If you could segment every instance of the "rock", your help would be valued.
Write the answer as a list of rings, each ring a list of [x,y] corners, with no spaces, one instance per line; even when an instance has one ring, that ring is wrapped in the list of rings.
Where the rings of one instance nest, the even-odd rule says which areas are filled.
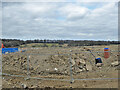
[[[85,66],[81,65],[80,64],[79,69],[83,69],[84,67]]]
[[[76,65],[75,64],[75,63],[74,59],[71,60],[72,66]]]
[[[46,71],[51,71],[48,69],[46,69]]]
[[[8,52],[5,52],[5,54],[8,54]]]
[[[65,70],[64,74],[68,74],[67,70],[66,72]]]
[[[81,64],[85,65],[86,64],[85,60],[81,59],[76,59],[76,61],[77,65],[81,65]]]
[[[11,79],[9,79],[9,81],[14,81]]]
[[[80,59],[80,63],[82,64],[86,64],[86,62],[82,59]]]
[[[15,63],[18,63],[18,61],[15,61]]]
[[[87,60],[87,57],[84,56],[83,59],[86,60]]]
[[[11,85],[11,83],[9,82],[6,84]]]
[[[92,49],[88,48],[85,48],[86,51],[90,51]]]
[[[111,62],[111,66],[115,66],[114,67],[119,65],[119,63],[120,62],[116,61],[112,63]]]
[[[79,65],[80,64],[80,60],[78,59],[76,59],[76,64]]]
[[[98,67],[100,67],[104,64],[100,63],[97,63],[96,66]]]
[[[59,69],[55,68],[53,69],[56,71]]]
[[[70,83],[74,83],[75,81],[73,78],[70,82]]]
[[[38,88],[39,86],[37,84],[36,86],[32,86],[31,88]]]
[[[79,71],[82,72],[84,70],[80,69]]]
[[[28,89],[26,88],[28,88],[26,84],[21,84],[22,88]]]
[[[18,58],[14,58],[14,60],[18,60]]]
[[[65,62],[62,62],[63,65],[65,65]]]
[[[92,66],[90,65],[86,65],[87,72],[88,71],[92,71]]]
[[[83,84],[83,87],[87,87],[87,84]]]

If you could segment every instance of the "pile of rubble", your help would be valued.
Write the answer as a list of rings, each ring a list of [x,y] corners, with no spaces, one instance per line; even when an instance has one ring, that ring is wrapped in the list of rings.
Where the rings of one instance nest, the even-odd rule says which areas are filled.
[[[88,62],[86,57],[85,56],[80,54],[65,55],[61,55],[57,54],[59,55],[52,55],[50,56],[46,59],[39,61],[38,59],[38,61],[34,58],[28,58],[30,59],[29,62],[29,69],[31,73],[36,74],[34,73],[39,74],[70,74],[70,66],[72,65],[73,74],[74,73],[79,73],[79,72],[92,70],[92,68],[90,64],[88,66],[87,62]],[[14,55],[11,54],[7,55],[3,55],[2,66],[3,64],[3,71],[5,70],[9,70],[19,72],[24,72],[26,73],[28,68],[28,64],[27,60],[28,60],[26,55],[20,55],[18,54]],[[35,63],[39,63],[38,65],[34,65],[31,61],[33,61],[32,60],[37,62]]]
[[[22,71],[22,73],[27,72],[27,67],[28,69],[27,64],[27,56],[25,55],[13,54],[15,55],[9,54],[7,55],[3,55],[2,64],[2,66],[3,72],[7,70],[7,71],[20,72]],[[29,65],[29,69],[32,70],[33,70],[33,69],[32,65]]]
[[[70,74],[70,68],[72,68],[73,74],[75,74],[85,71],[91,71],[92,69],[92,64],[91,66],[89,62],[88,62],[86,57],[84,56],[79,55],[81,54],[74,54],[70,55],[53,55],[51,56],[47,59],[45,61],[50,64],[53,69],[54,72],[57,72],[63,74]]]
[[[46,59],[41,59],[41,57],[40,55],[37,59],[34,55],[34,57],[29,57],[29,68],[28,65],[28,59],[27,55],[21,54],[22,55],[15,53],[17,54],[13,54],[3,55],[2,66],[3,64],[3,71],[6,70],[18,72],[23,73],[27,73],[28,68],[30,70],[30,74],[37,74],[41,75],[50,74],[58,74],[69,75],[70,73],[70,68],[72,68],[73,74],[76,74],[81,72],[92,71],[94,70],[94,66],[96,65],[92,65],[94,62],[94,58],[88,58],[92,56],[90,56],[85,53],[77,53],[61,55],[63,54],[59,52],[57,53],[59,54],[53,55],[48,56]],[[115,62],[111,63],[111,67],[115,67],[120,65],[119,64],[116,60]],[[90,59],[92,59],[92,64],[90,63]],[[34,61],[35,63],[32,62]]]

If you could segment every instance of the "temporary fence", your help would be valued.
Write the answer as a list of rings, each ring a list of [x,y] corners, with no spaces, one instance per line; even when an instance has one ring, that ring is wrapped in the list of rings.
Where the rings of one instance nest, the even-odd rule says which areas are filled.
[[[81,67],[78,66],[77,68],[76,65],[77,60],[74,64],[73,60],[75,60],[72,58],[77,58],[82,52],[82,54],[86,54],[89,59],[87,59],[87,64],[91,65],[93,67],[97,67],[95,65],[94,57],[90,54],[93,53],[94,53],[96,57],[98,53],[99,54],[101,55],[98,55],[102,57],[102,61],[104,58],[103,52],[108,52],[112,53],[115,58],[118,59],[117,57],[118,57],[120,51],[91,51],[93,52],[85,51],[79,51],[79,53],[76,49],[76,52],[70,51],[66,54],[66,52],[62,54],[52,54],[46,53],[48,54],[41,53],[43,54],[35,53],[29,53],[25,54],[24,52],[22,53],[12,53],[12,55],[21,55],[21,57],[17,57],[12,60],[8,61],[7,59],[4,61],[1,59],[3,63],[2,72],[1,74],[4,78],[4,76],[17,77],[22,77],[26,79],[33,79],[50,80],[67,81],[71,83],[72,83],[76,80],[111,80],[115,79],[116,80],[120,79],[120,78],[114,77],[108,77],[110,78],[104,77],[105,78],[96,77],[94,74],[92,78],[87,78],[84,73],[92,73],[94,72],[91,70],[89,70],[86,72],[83,64],[83,67]],[[95,68],[95,72],[99,71],[100,73],[101,69],[97,68]],[[78,67],[81,68],[82,69],[77,70],[78,68]],[[107,70],[107,66],[106,65],[105,70]],[[11,65],[9,65],[9,62],[11,62]],[[59,59],[60,61],[58,61],[58,57]],[[80,57],[78,58],[79,60],[80,58]],[[64,60],[61,60],[62,58]],[[64,61],[66,62],[61,62]],[[107,61],[106,63],[108,63]],[[87,75],[89,74],[85,74]],[[7,57],[7,54],[6,55]],[[84,64],[84,61],[83,62]],[[80,70],[82,71],[79,71]]]

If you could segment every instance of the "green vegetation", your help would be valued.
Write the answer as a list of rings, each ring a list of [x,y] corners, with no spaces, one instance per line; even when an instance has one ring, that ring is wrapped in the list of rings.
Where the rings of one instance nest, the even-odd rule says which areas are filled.
[[[26,41],[14,39],[2,39],[2,42],[6,48],[11,47],[65,47],[70,46],[68,47],[77,46],[86,46],[101,45],[111,45],[120,44],[120,41],[100,41],[86,40],[45,40],[47,39],[43,40],[38,40],[40,39],[34,40],[26,40]]]
[[[37,47],[62,47],[62,45],[55,43],[32,43],[30,44],[20,45],[20,47],[34,47],[32,48]]]

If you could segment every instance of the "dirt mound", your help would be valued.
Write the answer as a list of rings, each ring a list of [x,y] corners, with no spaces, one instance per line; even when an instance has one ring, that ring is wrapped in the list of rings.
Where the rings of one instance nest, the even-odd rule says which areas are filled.
[[[49,56],[45,58],[41,58],[41,56],[35,57],[36,56],[31,57],[33,56],[26,56],[28,55],[21,53],[23,54],[18,53],[14,54],[11,54],[3,55],[3,71],[6,70],[23,73],[23,74],[27,74],[28,73],[27,70],[29,70],[29,74],[37,74],[41,75],[54,74],[62,74],[69,75],[70,73],[70,67],[72,68],[73,74],[76,74],[81,72],[92,71],[96,70],[98,68],[96,68],[94,63],[95,63],[94,57],[90,58],[90,55],[86,55],[86,53],[82,53],[81,55],[81,53],[67,54],[69,55],[65,54],[65,55],[60,52],[58,54],[54,55],[49,55]],[[112,63],[107,63],[106,67],[109,66],[111,66],[110,68],[112,68],[111,64]],[[104,58],[101,59],[104,60]],[[28,66],[29,64],[29,68]],[[105,70],[105,67],[104,68]]]
[[[27,56],[23,54],[15,53],[17,54],[11,54],[3,55],[2,65],[3,73],[7,71],[8,71],[11,73],[13,72],[11,71],[16,72],[23,74],[26,74],[28,66],[27,68]],[[30,65],[29,64],[29,69],[31,70],[34,68]]]

